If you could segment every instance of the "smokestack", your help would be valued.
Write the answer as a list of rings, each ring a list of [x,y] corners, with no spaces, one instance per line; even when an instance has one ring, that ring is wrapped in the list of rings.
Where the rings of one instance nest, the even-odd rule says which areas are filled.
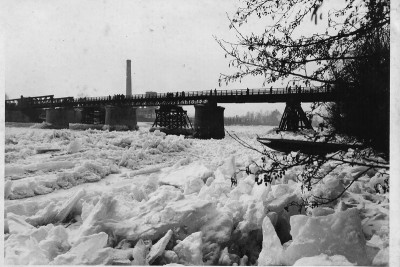
[[[131,60],[127,60],[126,81],[126,96],[132,96],[132,89],[131,72]]]

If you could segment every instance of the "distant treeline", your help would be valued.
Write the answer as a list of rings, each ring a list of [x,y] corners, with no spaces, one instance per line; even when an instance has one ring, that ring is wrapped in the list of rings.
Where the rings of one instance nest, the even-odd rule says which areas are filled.
[[[280,119],[282,115],[278,110],[275,110],[271,112],[267,111],[261,111],[256,113],[252,112],[247,112],[247,114],[246,115],[230,117],[225,117],[224,120],[224,124],[227,125],[266,125],[275,126],[279,125]]]

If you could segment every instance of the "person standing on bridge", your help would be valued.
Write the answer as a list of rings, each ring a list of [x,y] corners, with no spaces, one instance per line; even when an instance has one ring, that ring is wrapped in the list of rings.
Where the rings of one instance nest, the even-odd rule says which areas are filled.
[[[248,96],[249,94],[249,88],[247,88],[246,93]]]
[[[217,91],[215,87],[214,94],[215,92],[215,97],[217,95]]]
[[[270,94],[272,94],[272,85],[270,89]]]
[[[182,97],[185,97],[185,93],[186,92],[182,91]]]

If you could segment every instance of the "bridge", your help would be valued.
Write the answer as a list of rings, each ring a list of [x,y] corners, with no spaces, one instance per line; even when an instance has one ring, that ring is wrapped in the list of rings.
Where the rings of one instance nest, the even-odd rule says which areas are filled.
[[[41,108],[64,107],[93,107],[109,105],[130,106],[136,107],[145,106],[184,105],[192,105],[212,103],[271,103],[286,102],[290,100],[301,102],[314,102],[319,101],[323,102],[330,101],[335,101],[337,96],[331,88],[326,86],[318,87],[306,87],[294,86],[296,87],[278,88],[266,88],[244,89],[222,90],[190,91],[164,93],[144,94],[137,94],[130,96],[120,95],[96,97],[83,97],[77,98],[71,97],[55,98],[51,95],[32,97],[22,97],[18,99],[10,99],[5,102],[6,109]]]
[[[97,97],[70,97],[54,98],[54,95],[48,95],[5,100],[5,122],[41,122],[44,118],[47,124],[54,128],[69,128],[69,123],[104,124],[105,129],[115,129],[123,127],[130,129],[137,129],[136,108],[143,106],[158,106],[159,108],[156,112],[156,117],[153,127],[170,133],[192,133],[195,138],[221,138],[225,137],[224,124],[224,108],[217,105],[221,103],[269,103],[286,102],[286,107],[279,126],[280,131],[296,131],[305,128],[312,128],[310,120],[301,108],[301,102],[318,102],[335,101],[339,94],[329,86],[313,87],[290,86],[285,88],[263,88],[224,90],[186,91],[162,93],[149,92],[145,94],[138,94],[132,95],[131,66],[131,60],[127,60],[126,77],[126,95],[120,95]],[[194,130],[185,110],[181,106],[194,105],[195,111]]]
[[[163,107],[156,111],[156,120],[153,126],[160,126],[174,128],[192,127],[185,110],[176,106],[195,105],[195,132],[197,131],[199,137],[208,138],[220,138],[224,136],[223,125],[223,108],[217,105],[221,103],[269,103],[286,102],[286,107],[279,128],[283,130],[296,130],[300,128],[311,128],[311,123],[301,108],[300,102],[318,102],[335,101],[339,95],[329,86],[313,87],[305,87],[295,86],[283,88],[262,88],[223,90],[187,91],[177,92],[137,94],[129,96],[120,95],[97,97],[68,97],[56,98],[52,95],[37,96],[6,100],[5,104],[6,114],[6,121],[14,121],[25,114],[29,117],[39,117],[38,112],[46,112],[46,122],[53,124],[57,128],[67,128],[70,122],[81,123],[93,123],[97,120],[99,124],[114,125],[125,125],[132,130],[136,125],[136,116],[135,107],[148,106],[156,106]],[[200,130],[207,128],[207,132]]]

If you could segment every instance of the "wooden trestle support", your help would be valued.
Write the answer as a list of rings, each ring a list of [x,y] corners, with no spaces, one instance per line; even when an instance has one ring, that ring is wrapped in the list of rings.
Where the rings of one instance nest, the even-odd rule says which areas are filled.
[[[302,110],[300,102],[292,101],[288,102],[286,102],[286,106],[279,125],[279,130],[282,131],[297,131],[300,129],[312,129],[312,126],[310,121],[307,117],[304,111]]]
[[[82,123],[89,124],[104,124],[105,122],[105,111],[104,109],[94,108],[83,108],[82,117]]]
[[[171,105],[166,106],[161,106],[159,109],[155,110],[156,116],[155,122],[154,122],[152,127],[159,127],[164,128],[169,130],[192,129],[191,123],[187,115],[187,111],[183,110],[183,108],[179,106]]]

